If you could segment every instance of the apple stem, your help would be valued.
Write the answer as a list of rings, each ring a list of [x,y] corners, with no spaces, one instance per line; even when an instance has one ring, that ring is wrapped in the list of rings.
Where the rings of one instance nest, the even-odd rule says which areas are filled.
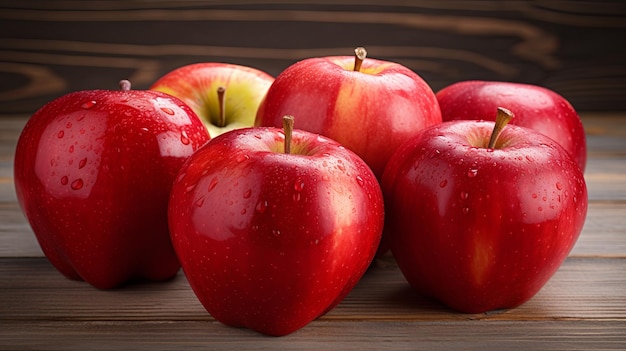
[[[119,85],[120,90],[125,91],[129,91],[131,88],[131,82],[128,80],[120,80]]]
[[[497,114],[496,119],[492,133],[489,141],[488,148],[493,150],[501,133],[504,128],[510,121],[514,116],[514,115],[511,111],[507,109],[502,107],[497,107]]]
[[[225,87],[221,86],[220,85],[217,89],[217,94],[219,110],[218,121],[218,126],[223,128],[226,124],[225,111],[225,91],[226,91]]]
[[[292,137],[294,122],[294,117],[289,115],[287,115],[283,117],[283,128],[285,137],[284,146],[284,153],[286,154],[290,154],[291,152],[291,147]]]
[[[362,63],[366,57],[367,56],[367,52],[365,48],[363,47],[357,47],[354,52],[355,52],[355,58],[354,67],[353,71],[357,72],[360,71]]]

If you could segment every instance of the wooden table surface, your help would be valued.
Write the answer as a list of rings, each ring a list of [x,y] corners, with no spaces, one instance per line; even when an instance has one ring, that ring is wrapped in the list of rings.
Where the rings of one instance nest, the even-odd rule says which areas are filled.
[[[479,314],[458,314],[411,291],[391,256],[377,260],[349,296],[331,312],[291,335],[277,338],[264,336],[249,330],[227,327],[214,320],[202,307],[191,290],[182,272],[174,280],[164,283],[137,283],[110,291],[97,290],[83,282],[71,281],[60,275],[43,256],[31,230],[20,211],[14,192],[12,167],[15,144],[27,117],[19,116],[0,119],[0,350],[118,350],[238,349],[257,350],[296,349],[301,350],[426,349],[430,350],[473,349],[565,349],[626,349],[626,115],[622,113],[586,114],[582,118],[588,135],[589,157],[586,173],[590,202],[586,224],[574,249],[554,277],[532,300],[515,309]]]

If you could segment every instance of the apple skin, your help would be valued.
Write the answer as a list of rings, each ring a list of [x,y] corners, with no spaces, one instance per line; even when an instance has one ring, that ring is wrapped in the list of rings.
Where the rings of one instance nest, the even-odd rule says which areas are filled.
[[[280,127],[283,115],[293,115],[296,119],[296,128],[327,136],[358,154],[371,168],[379,180],[381,176],[388,159],[400,144],[422,129],[442,122],[440,110],[434,93],[427,83],[413,71],[397,63],[367,58],[363,61],[360,71],[354,72],[354,56],[329,56],[302,60],[290,66],[278,75],[258,110],[255,125]]]
[[[576,242],[585,221],[588,200],[585,180],[577,164],[563,148],[550,138],[527,128],[509,125],[504,129],[494,150],[475,146],[489,139],[494,123],[489,121],[450,121],[426,130],[402,145],[390,160],[383,177],[383,191],[385,196],[387,237],[393,254],[406,279],[418,292],[436,299],[456,310],[469,313],[516,307],[533,297],[558,269]]]
[[[70,93],[54,100],[43,106],[29,119],[18,140],[14,162],[15,187],[19,203],[46,257],[65,277],[84,281],[99,289],[115,288],[132,279],[165,280],[173,277],[180,267],[170,240],[167,219],[167,207],[170,189],[179,169],[191,153],[209,140],[209,135],[199,118],[182,101],[160,92],[132,90],[125,91],[91,90]]]
[[[515,112],[515,117],[510,123],[533,129],[552,138],[565,148],[575,160],[584,173],[586,165],[586,137],[581,119],[573,107],[564,97],[549,89],[539,86],[520,83],[476,80],[459,82],[448,86],[438,91],[436,95],[440,106],[443,120],[494,120],[494,112],[499,105]]]
[[[169,72],[153,83],[150,89],[164,92],[176,96],[190,106],[203,121],[212,137],[234,129],[254,126],[257,109],[274,80],[272,76],[260,70],[250,67],[233,64],[213,62],[205,62],[192,64],[180,67]],[[221,86],[226,89],[225,98],[225,127],[218,126],[219,106],[217,95],[217,89]]]
[[[284,134],[278,128],[259,128],[234,130],[216,137],[195,153],[183,167],[172,189],[169,211],[172,240],[190,285],[202,304],[213,317],[226,325],[248,328],[267,335],[280,336],[294,332],[333,308],[351,291],[371,263],[380,240],[384,221],[383,199],[379,183],[366,164],[354,153],[325,137],[294,129],[291,154],[283,154]]]

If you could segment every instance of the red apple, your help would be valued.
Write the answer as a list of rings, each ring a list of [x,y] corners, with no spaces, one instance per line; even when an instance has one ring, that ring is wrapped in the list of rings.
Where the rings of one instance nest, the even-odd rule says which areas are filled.
[[[173,243],[191,287],[207,311],[217,320],[228,325],[248,328],[265,334],[279,336],[298,330],[339,303],[358,282],[373,258],[380,240],[384,220],[382,193],[375,177],[365,163],[354,153],[325,137],[294,129],[291,142],[278,128],[250,128],[235,130],[218,136],[195,153],[183,167],[172,189],[169,211],[170,226]],[[291,145],[291,153],[283,153],[284,145]]]
[[[498,106],[504,106],[515,112],[516,117],[511,123],[533,129],[552,138],[567,150],[584,173],[586,162],[586,140],[584,128],[579,116],[570,103],[563,97],[555,92],[540,86],[525,84],[506,82],[474,81],[464,81],[445,87],[436,94],[441,109],[443,121],[454,120],[480,119],[494,120],[494,112]]]
[[[51,101],[36,112],[28,121],[19,138],[15,155],[14,170],[15,187],[19,203],[31,226],[44,253],[52,264],[64,275],[73,279],[81,279],[98,288],[112,288],[132,279],[164,280],[173,277],[180,267],[170,240],[167,219],[167,205],[171,186],[182,163],[198,148],[210,139],[200,119],[179,99],[159,92],[132,90],[126,80],[122,82],[123,89],[118,91],[100,90],[73,92]]]
[[[260,70],[250,67],[233,64],[212,62],[206,62],[182,66],[166,74],[154,83],[150,89],[164,92],[176,96],[189,105],[204,122],[212,138],[233,129],[253,126],[258,107],[274,80],[272,76]]]
[[[558,269],[576,242],[586,217],[588,199],[585,181],[578,165],[564,149],[553,140],[531,129],[510,125],[505,128],[493,146],[487,146],[495,122],[487,121],[451,121],[425,130],[401,146],[390,160],[382,181],[385,197],[387,238],[399,266],[409,283],[422,294],[436,298],[456,310],[473,313],[518,306],[533,297]]]
[[[413,71],[397,63],[365,58],[365,49],[357,48],[355,57],[345,56],[310,58],[293,64],[277,76],[257,114],[255,125],[280,127],[283,115],[293,115],[298,117],[298,128],[327,136],[355,152],[368,164],[379,179],[390,156],[401,143],[425,127],[440,123],[442,119],[435,94],[424,80]]]

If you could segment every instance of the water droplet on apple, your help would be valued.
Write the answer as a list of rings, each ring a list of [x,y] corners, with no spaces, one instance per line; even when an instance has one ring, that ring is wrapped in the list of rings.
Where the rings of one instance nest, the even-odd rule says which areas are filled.
[[[248,189],[243,195],[244,198],[246,199],[250,198],[251,194],[252,194],[252,190],[250,189]]]
[[[74,145],[70,145],[69,149],[68,150],[69,153],[73,153],[74,151]]]
[[[67,176],[63,176],[60,181],[62,185],[67,185],[69,181]]]
[[[443,188],[447,185],[448,181],[447,180],[443,180],[439,183],[439,187]]]
[[[202,197],[198,199],[195,204],[196,207],[202,207],[205,201],[205,199],[206,198]]]
[[[297,192],[293,194],[293,200],[296,202],[300,201],[301,197],[301,193]]]
[[[535,199],[539,196],[535,193],[534,193],[530,196],[534,199]]]
[[[71,188],[74,190],[78,190],[82,188],[84,184],[83,185],[83,180],[80,178],[79,178],[75,180],[71,183]]]
[[[268,202],[265,200],[260,200],[257,204],[255,208],[256,212],[260,213],[264,213],[267,209],[268,205]]]
[[[478,170],[476,169],[469,169],[467,173],[467,176],[471,178],[477,177],[476,176],[478,172]]]
[[[94,107],[97,103],[95,100],[90,100],[92,101],[88,101],[81,105],[81,108],[86,109],[90,109]]]
[[[181,134],[181,143],[185,145],[189,145],[190,141],[190,140],[185,131],[182,131]]]
[[[460,194],[460,198],[464,200],[467,199],[468,199],[469,195],[468,192],[461,192]]]
[[[214,177],[210,182],[208,188],[209,193],[211,191],[215,188],[218,183],[218,181],[217,177]]]
[[[538,208],[539,213],[540,212],[544,209],[540,206]]]
[[[239,154],[236,159],[236,161],[240,163],[249,159],[250,157],[248,155],[244,154]]]
[[[462,209],[462,211],[464,214],[468,214],[469,212],[469,208],[465,207]]]
[[[558,181],[555,185],[558,190],[562,190],[562,184],[559,182]]]
[[[169,115],[174,115],[174,111],[172,109],[165,107],[161,107],[161,110],[165,113]]]
[[[63,138],[64,136],[64,131],[62,130],[58,132],[57,135],[58,138]]]
[[[356,178],[356,180],[359,185],[359,186],[363,187],[364,185],[364,181],[362,177],[357,175]]]
[[[272,233],[273,236],[278,237],[282,234],[281,233],[280,230],[274,229],[273,229],[271,233]]]
[[[79,169],[80,169],[84,168],[87,162],[87,158],[84,158],[79,161]]]
[[[299,178],[295,180],[294,186],[294,190],[298,192],[302,191],[305,185],[304,181],[301,179]]]

